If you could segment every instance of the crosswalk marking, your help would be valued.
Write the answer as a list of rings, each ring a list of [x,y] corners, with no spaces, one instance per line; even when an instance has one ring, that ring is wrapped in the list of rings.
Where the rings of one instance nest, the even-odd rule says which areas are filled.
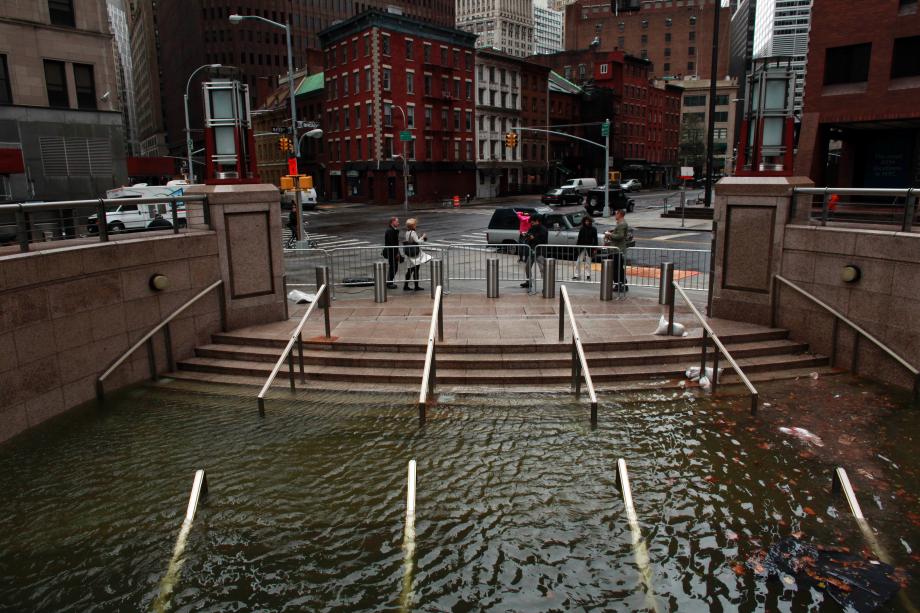
[[[666,241],[671,240],[676,238],[680,238],[702,234],[702,232],[682,232],[678,233],[655,237],[646,240],[659,241]]]

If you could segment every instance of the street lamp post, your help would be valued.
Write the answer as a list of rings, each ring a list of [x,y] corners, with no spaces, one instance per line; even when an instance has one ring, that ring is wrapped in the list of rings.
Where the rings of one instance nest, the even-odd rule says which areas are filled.
[[[194,176],[192,156],[192,150],[193,144],[191,136],[189,114],[189,90],[190,84],[194,76],[200,71],[204,69],[214,69],[221,68],[222,64],[206,64],[198,67],[192,72],[187,81],[184,97],[185,124],[188,171],[189,183],[195,183]]]
[[[291,31],[290,26],[256,15],[243,15],[233,14],[228,17],[231,24],[237,25],[247,19],[260,21],[285,30],[287,47],[289,98],[291,113],[291,131],[295,160],[299,160],[300,143],[297,132],[296,104],[293,79],[293,61]],[[296,189],[295,193],[296,225],[295,232],[298,240],[302,240],[302,217],[300,191]]]
[[[403,171],[404,193],[404,211],[408,213],[409,208],[408,203],[408,141],[403,141]],[[392,105],[399,110],[402,115],[405,129],[408,133],[409,128],[405,112],[400,105]]]

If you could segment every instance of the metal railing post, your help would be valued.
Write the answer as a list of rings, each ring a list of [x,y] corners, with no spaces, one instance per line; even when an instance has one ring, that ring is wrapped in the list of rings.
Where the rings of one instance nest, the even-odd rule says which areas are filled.
[[[289,380],[291,391],[295,391],[296,388],[295,383],[294,369],[293,352],[289,349],[287,349],[287,358],[289,369]]]
[[[609,301],[613,300],[614,261],[613,259],[606,258],[601,261],[600,286],[600,295],[599,297],[601,301]]]
[[[827,221],[829,216],[829,201],[830,195],[827,187],[825,190],[823,196],[821,217],[820,221],[822,226],[826,226]]]
[[[560,292],[559,301],[559,341],[560,343],[564,341],[564,316],[565,318],[564,300],[563,296]]]
[[[668,336],[673,336],[674,321],[675,313],[675,305],[676,301],[674,291],[674,283],[672,280],[671,285],[671,298],[670,302],[668,306],[668,325],[667,332]]]
[[[107,242],[109,239],[108,235],[107,218],[104,199],[99,199],[97,211],[97,225],[100,242]]]
[[[912,230],[914,218],[916,214],[918,197],[911,197],[914,188],[909,188],[905,200],[904,216],[902,222],[902,232],[911,232]]]
[[[167,362],[167,365],[170,372],[175,371],[175,366],[170,328],[168,322],[164,327],[164,338]]]
[[[713,220],[712,229],[712,237],[709,256],[709,274],[708,285],[707,308],[707,317],[712,317],[712,306],[715,271],[715,264],[717,244],[718,222]]]
[[[288,289],[287,284],[287,275],[286,273],[282,275],[282,285],[284,297],[284,316],[285,320],[289,319]]]
[[[203,219],[203,223],[206,225],[208,229],[212,229],[211,226],[211,221],[209,201],[205,198],[201,203],[202,207]]]
[[[707,353],[708,331],[703,327],[702,334],[701,361],[700,377],[705,376],[705,371],[707,360]]]
[[[330,268],[325,266],[315,267],[317,291],[325,285],[326,289],[320,300],[320,305],[323,309],[324,313],[324,320],[325,338],[331,338],[331,324],[329,308],[330,308]]]
[[[22,210],[21,206],[15,213],[17,232],[17,237],[21,252],[29,252],[29,240],[28,217],[28,213]]]
[[[218,286],[219,307],[219,311],[221,330],[223,333],[228,331],[226,295],[223,283]],[[287,319],[287,299],[285,294],[285,315]]]
[[[153,343],[153,338],[151,337],[146,342],[147,346],[148,362],[150,374],[152,380],[157,381],[158,379],[158,374],[156,364],[156,360],[155,349]]]
[[[712,393],[715,393],[717,388],[719,375],[718,374],[718,367],[720,351],[717,345],[713,351],[713,376],[711,380],[711,387]]]
[[[550,299],[555,298],[556,292],[556,258],[545,258],[544,263],[543,285],[542,292],[543,298]]]
[[[430,262],[430,272],[431,276],[430,285],[430,295],[433,300],[436,294],[436,287],[441,285],[443,295],[443,276],[442,261],[434,257]]]
[[[175,200],[170,203],[171,208],[172,228],[174,234],[179,234],[178,221],[178,204]],[[188,223],[188,211],[186,208],[186,223]]]
[[[577,372],[576,368],[577,356],[577,349],[576,344],[574,338],[572,342],[572,347],[571,372],[571,376],[570,389],[574,390],[576,385]]]
[[[298,335],[298,342],[299,364],[300,379],[302,384],[305,384],[306,380],[305,378],[304,357],[302,330]]]
[[[438,309],[438,320],[437,324],[438,330],[438,340],[443,342],[444,334],[443,304],[444,296],[442,287],[441,302]]]
[[[674,299],[673,281],[674,271],[674,266],[671,261],[660,262],[659,269],[659,295],[658,299],[659,305],[669,305],[673,303]]]
[[[498,258],[487,258],[486,263],[486,274],[487,298],[499,298],[499,262]]]
[[[379,261],[374,263],[374,303],[383,303],[387,302],[387,276],[388,262],[384,261]]]

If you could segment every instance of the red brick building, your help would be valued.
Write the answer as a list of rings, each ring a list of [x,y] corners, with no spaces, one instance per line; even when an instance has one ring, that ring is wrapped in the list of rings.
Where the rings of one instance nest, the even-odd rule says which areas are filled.
[[[695,75],[705,79],[710,78],[715,2],[720,0],[698,0],[694,2],[668,2],[645,0],[635,3],[640,10],[620,10],[616,15],[612,10],[613,2],[599,2],[595,0],[579,0],[565,8],[565,44],[567,50],[588,49],[596,37],[599,41],[596,48],[601,51],[621,50],[652,62],[654,77]],[[720,13],[718,76],[723,79],[728,73],[730,10],[726,5]],[[577,78],[581,67],[576,63],[570,66],[572,76],[563,72],[567,78]]]
[[[475,192],[475,166],[476,154],[474,124],[475,102],[474,35],[395,14],[369,11],[337,24],[319,33],[325,55],[325,106],[323,128],[328,160],[327,177],[327,197],[381,203],[403,202],[403,159],[393,154],[408,155],[411,200],[432,201]],[[400,141],[400,131],[412,134],[412,141]]]
[[[521,61],[521,95],[522,99],[521,118],[521,125],[545,129],[549,122],[549,94],[548,90],[549,68],[529,61]],[[525,131],[520,133],[519,147],[521,159],[523,163],[523,183],[521,189],[528,192],[541,191],[547,187],[549,162],[548,153],[548,139],[546,134]]]
[[[867,0],[857,3],[844,0],[814,0],[812,16],[803,114],[795,164],[796,174],[810,177],[819,185],[858,187],[907,187],[920,185],[920,106],[917,101],[920,94],[920,13],[917,0]]]

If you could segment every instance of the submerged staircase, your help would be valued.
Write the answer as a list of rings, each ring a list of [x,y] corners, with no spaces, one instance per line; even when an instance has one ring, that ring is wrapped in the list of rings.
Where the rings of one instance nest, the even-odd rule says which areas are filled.
[[[447,341],[438,345],[438,382],[440,390],[490,387],[517,388],[531,390],[567,389],[571,381],[571,344],[543,344],[506,342],[453,344]],[[304,340],[304,366],[307,388],[326,389],[412,391],[419,385],[425,357],[425,344],[421,342],[327,342],[319,340]],[[699,337],[669,337],[648,336],[605,342],[585,342],[584,347],[595,386],[600,390],[638,390],[650,388],[676,388],[680,386],[687,368],[700,363]],[[195,356],[178,362],[176,371],[167,375],[178,380],[259,386],[265,382],[287,341],[247,335],[245,330],[213,335],[211,344],[198,347]],[[814,372],[823,375],[840,372],[830,367],[828,357],[810,353],[807,344],[790,340],[787,329],[764,329],[719,335],[722,341],[752,382],[801,377]],[[721,379],[722,384],[738,383],[737,377],[727,367]],[[276,386],[289,386],[286,365],[274,382]],[[300,388],[298,355],[295,347],[295,376]]]

